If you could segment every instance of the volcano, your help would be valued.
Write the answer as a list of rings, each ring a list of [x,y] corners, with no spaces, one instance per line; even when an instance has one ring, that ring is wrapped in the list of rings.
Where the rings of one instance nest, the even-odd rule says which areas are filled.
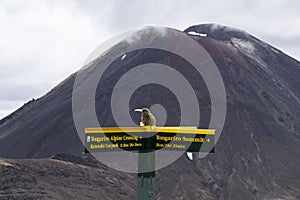
[[[155,181],[157,199],[295,199],[300,199],[300,63],[276,48],[239,29],[213,24],[202,24],[187,28],[184,33],[200,44],[209,54],[215,63],[222,77],[226,91],[227,108],[225,124],[220,137],[215,147],[215,153],[209,155],[202,159],[188,160],[184,155],[171,165],[158,171]],[[76,74],[74,73],[42,97],[25,103],[22,107],[0,121],[0,158],[0,171],[1,177],[14,177],[7,171],[12,170],[17,174],[22,172],[28,179],[33,178],[32,184],[44,183],[47,179],[35,173],[46,173],[46,167],[36,168],[29,162],[36,163],[40,166],[51,165],[47,170],[57,170],[63,165],[48,158],[61,153],[68,156],[67,163],[76,163],[76,159],[82,160],[83,145],[75,127],[72,111],[72,95]],[[172,66],[190,81],[198,98],[201,116],[198,126],[207,129],[211,115],[211,103],[208,90],[203,80],[196,76],[192,68],[184,60],[162,51],[150,49],[144,49],[128,53],[110,65],[111,69],[104,75],[97,87],[97,92],[95,96],[95,105],[99,122],[102,126],[116,126],[111,110],[111,91],[123,74],[137,65],[151,62]],[[149,107],[154,104],[160,104],[164,106],[167,114],[165,121],[166,125],[178,124],[178,117],[180,113],[179,104],[173,93],[166,88],[154,84],[138,88],[133,96],[147,96],[143,102],[140,98],[131,98],[129,104],[130,111],[138,107]],[[111,181],[111,188],[102,186],[107,182],[100,180],[89,182],[89,186],[99,191],[105,191],[110,198],[132,199],[136,179],[130,179],[130,174],[119,175],[121,173],[110,169],[108,177],[119,177],[122,181]],[[99,164],[90,167],[85,161],[81,164],[89,169],[85,174],[77,166],[70,165],[70,170],[61,170],[67,175],[71,172],[74,177],[74,170],[78,170],[78,176],[85,175],[80,179],[66,179],[72,182],[86,180],[98,170],[106,167]],[[19,187],[14,184],[7,184],[2,190],[8,192],[0,192],[0,197],[12,197],[16,193],[32,189],[29,181]],[[71,191],[64,187],[55,193],[50,193],[50,186],[44,184],[44,191],[50,197],[69,197],[62,195]],[[87,196],[88,190],[81,190],[83,194],[77,194],[83,199],[98,198],[95,192]],[[116,196],[114,187],[121,187],[122,183],[128,190]],[[132,120],[138,124],[139,116],[131,114]],[[1,178],[1,185],[8,180],[13,182],[18,180]],[[59,175],[51,177],[60,181],[64,176]],[[117,50],[118,46],[109,51]],[[46,176],[52,173],[47,171]],[[64,169],[69,167],[64,164]]]

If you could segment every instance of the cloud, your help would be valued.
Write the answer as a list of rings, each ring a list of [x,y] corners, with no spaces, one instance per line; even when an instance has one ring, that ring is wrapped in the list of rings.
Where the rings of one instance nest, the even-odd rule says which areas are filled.
[[[278,48],[299,60],[300,56],[300,16],[299,12],[300,2],[295,0],[286,1],[282,0],[266,1],[241,1],[227,0],[223,1],[167,0],[162,1],[154,0],[145,1],[135,0],[126,1],[114,0],[93,0],[87,1],[65,0],[42,1],[34,0],[30,1],[22,0],[1,0],[0,5],[0,79],[1,89],[0,102],[8,99],[12,102],[24,101],[41,96],[73,72],[79,69],[86,58],[99,44],[117,34],[151,25],[158,26],[166,26],[182,30],[192,25],[211,22],[238,28],[252,34]],[[18,103],[11,103],[12,111]],[[0,118],[3,117],[0,107]]]
[[[2,116],[1,119],[10,114],[14,111],[16,110],[24,104],[24,102],[22,101],[6,101],[0,100],[0,116]]]
[[[0,6],[0,25],[1,29],[0,36],[0,80],[1,88],[0,101],[9,99],[13,102],[17,100],[26,101],[34,97],[40,97],[57,84],[73,72],[79,69],[85,58],[92,49],[97,46],[92,41],[101,43],[101,34],[96,35],[96,32],[90,18],[80,14],[80,10],[75,5],[68,3],[52,3],[50,4],[45,1],[19,1],[17,3],[10,1],[1,1]],[[14,103],[11,103],[12,108],[15,109]],[[0,115],[0,119],[5,116]]]
[[[167,33],[167,29],[165,27],[147,26],[148,27],[143,27],[143,28],[137,31],[132,33],[132,34],[127,37],[126,37],[125,41],[130,44],[140,41],[143,37],[144,36],[150,33],[154,34],[158,37],[164,37]]]

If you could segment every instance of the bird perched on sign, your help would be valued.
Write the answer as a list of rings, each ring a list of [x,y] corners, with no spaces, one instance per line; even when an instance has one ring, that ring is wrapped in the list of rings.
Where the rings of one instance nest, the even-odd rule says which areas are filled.
[[[156,120],[154,116],[150,111],[148,108],[144,108],[140,109],[135,109],[134,111],[143,113],[142,114],[141,119],[140,126],[149,126],[153,127],[156,126]]]

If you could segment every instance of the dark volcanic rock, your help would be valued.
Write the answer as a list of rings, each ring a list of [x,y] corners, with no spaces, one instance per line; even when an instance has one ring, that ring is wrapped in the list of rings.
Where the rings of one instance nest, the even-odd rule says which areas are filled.
[[[215,148],[216,153],[192,162],[183,157],[167,168],[158,171],[156,181],[157,199],[272,199],[276,198],[289,199],[300,199],[300,147],[300,62],[286,55],[279,50],[240,30],[217,25],[207,24],[205,25],[193,26],[185,30],[187,34],[192,32],[200,34],[188,34],[207,50],[218,67],[225,85],[227,97],[227,113],[225,125],[221,136]],[[0,121],[0,156],[7,158],[44,158],[63,152],[79,155],[83,149],[75,129],[72,114],[72,92],[75,74],[73,74],[58,86],[41,98],[28,103],[14,113]],[[142,50],[126,55],[126,62],[116,61],[98,86],[96,97],[96,108],[98,112],[98,119],[102,125],[111,126],[115,125],[110,109],[110,93],[117,80],[121,77],[123,73],[137,65],[149,62],[161,63],[172,66],[190,80],[194,86],[203,115],[199,127],[206,127],[210,117],[210,98],[203,80],[197,78],[191,66],[163,51]],[[164,99],[172,95],[168,90],[155,86],[138,88],[135,95],[147,95],[149,101],[143,102],[134,97],[130,103],[130,109],[138,105],[150,106],[154,103],[163,103],[168,114],[167,124],[175,125],[178,115],[178,102],[173,98],[168,102]],[[77,165],[83,165],[90,169],[106,167],[88,158],[72,157],[65,154],[60,154],[53,157],[57,160],[62,160],[77,164],[70,165],[70,169]],[[31,176],[33,172],[26,173],[15,172],[23,183],[22,188],[27,191],[39,183],[41,175]],[[9,166],[5,166],[1,174],[5,183],[2,187],[6,187],[7,195],[11,195],[17,186],[11,185],[18,181],[10,175],[14,169]],[[28,165],[32,162],[48,162],[53,163],[57,161],[47,159],[22,161]],[[120,198],[114,195],[114,185],[119,183],[113,182],[107,190],[111,191],[111,198]],[[127,179],[121,183],[131,185],[131,180]],[[127,196],[131,197],[131,189],[127,188]],[[61,172],[59,177],[72,176]],[[110,170],[111,176],[120,172]],[[79,179],[73,179],[74,183],[79,184]],[[160,96],[161,102],[153,97]],[[84,193],[89,194],[87,189],[80,192]],[[57,168],[63,167],[61,163]],[[50,195],[48,191],[43,191]],[[151,96],[152,92],[156,94]]]

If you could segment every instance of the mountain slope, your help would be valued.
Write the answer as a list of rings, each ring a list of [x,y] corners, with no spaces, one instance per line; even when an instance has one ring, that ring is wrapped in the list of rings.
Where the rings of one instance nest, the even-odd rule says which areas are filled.
[[[94,199],[97,197],[103,199],[134,199],[136,196],[135,187],[136,189],[136,178],[134,175],[118,172],[98,163],[88,156],[77,157],[64,154],[59,154],[50,159],[29,159],[21,160],[13,159],[0,160],[0,171],[1,175],[0,180],[0,199]]]
[[[207,50],[216,64],[222,76],[225,85],[227,98],[227,112],[225,125],[221,136],[215,148],[216,153],[203,159],[188,163],[183,157],[167,168],[159,171],[160,175],[156,180],[158,185],[157,192],[161,199],[184,196],[191,199],[206,195],[206,199],[267,199],[274,198],[295,199],[300,198],[300,147],[300,63],[279,50],[240,30],[213,24],[204,24],[190,27],[184,31],[193,38]],[[8,158],[44,158],[62,152],[71,153],[79,155],[83,149],[75,129],[72,114],[72,92],[75,73],[40,99],[28,103],[14,113],[0,121],[0,156]],[[173,56],[160,51],[143,50],[127,55],[127,62],[116,61],[112,66],[112,71],[103,78],[104,84],[99,87],[96,96],[96,107],[100,123],[112,127],[115,123],[111,115],[109,94],[116,82],[126,70],[133,68],[133,65],[151,61],[172,66],[187,77],[195,86],[195,90],[204,116],[199,123],[199,127],[206,127],[210,116],[210,101],[208,92],[203,80],[198,80],[190,66],[182,68],[185,61],[171,58]],[[163,88],[145,88],[137,90],[137,96],[143,95],[149,98],[143,105],[148,106],[157,101],[153,96],[160,96],[162,100],[168,98],[171,94]],[[165,104],[167,112],[171,117],[167,119],[167,124],[176,124],[179,115],[176,109],[176,101],[172,99]],[[130,102],[130,108],[143,104],[137,97]],[[164,194],[165,187],[172,192]],[[156,92],[152,97],[148,91]],[[177,183],[174,187],[169,183]]]

